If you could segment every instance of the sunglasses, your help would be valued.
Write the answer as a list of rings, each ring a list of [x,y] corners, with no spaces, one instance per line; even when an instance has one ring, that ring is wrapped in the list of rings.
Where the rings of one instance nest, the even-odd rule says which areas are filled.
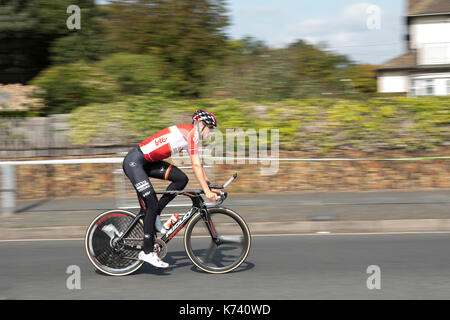
[[[214,128],[214,126],[213,125],[209,125],[205,124],[206,125],[202,128],[201,133],[203,133],[204,129],[207,128],[211,130],[215,129]]]

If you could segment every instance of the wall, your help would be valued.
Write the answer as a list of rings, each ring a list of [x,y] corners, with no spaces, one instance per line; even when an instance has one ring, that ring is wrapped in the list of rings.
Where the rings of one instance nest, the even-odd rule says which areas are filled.
[[[409,82],[409,78],[406,72],[384,71],[380,71],[378,78],[378,92],[383,93],[404,93],[408,92]]]
[[[450,43],[450,15],[443,15],[441,16],[437,16],[415,17],[411,18],[409,27],[410,29],[410,45],[411,49],[419,49],[423,48],[424,44]]]
[[[431,81],[430,84],[433,89],[433,95],[440,96],[450,95],[450,73],[448,72],[446,73],[436,73],[418,74],[414,74],[411,78],[413,82],[414,90],[415,95],[427,95],[427,88],[428,82],[426,81]]]
[[[265,176],[260,174],[260,169],[268,166],[259,164],[254,165],[244,164],[222,164],[214,166],[214,174],[208,174],[218,183],[224,182],[235,172],[239,172],[239,179],[231,186],[230,191],[236,193],[306,191],[320,190],[361,191],[384,189],[411,189],[450,188],[450,160],[429,160],[425,161],[372,161],[280,162],[277,174]],[[126,186],[131,195],[134,196],[130,184],[122,174],[118,175],[119,185],[115,179],[114,170],[121,172],[121,164],[78,164],[76,165],[28,165],[18,166],[16,170],[16,183],[18,200],[32,199],[92,197],[112,197],[116,195],[117,186]],[[286,158],[314,158],[315,156],[300,152],[282,152],[279,157]],[[198,188],[195,178],[189,170],[185,170],[190,178],[187,188]],[[375,156],[353,153],[338,155],[341,157],[356,158],[371,157]],[[159,182],[154,188],[160,190],[166,187],[167,182]],[[400,158],[408,155],[398,153],[389,155],[393,157]]]

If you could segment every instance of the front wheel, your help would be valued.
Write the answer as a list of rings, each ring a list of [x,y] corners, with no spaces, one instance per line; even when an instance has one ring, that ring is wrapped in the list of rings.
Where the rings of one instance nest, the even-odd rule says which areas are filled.
[[[133,213],[122,210],[112,210],[103,213],[96,217],[87,230],[85,238],[85,247],[87,255],[94,266],[105,274],[117,276],[129,275],[141,267],[144,262],[138,259],[138,254],[142,247],[143,231],[143,224],[140,219],[122,240],[118,241],[119,238],[136,217]]]
[[[184,244],[187,255],[195,266],[206,272],[216,274],[226,273],[234,270],[240,266],[245,260],[249,253],[251,245],[251,236],[250,231],[245,221],[235,212],[229,209],[223,208],[208,208],[208,215],[201,212],[196,213],[187,225],[184,240]],[[212,236],[211,232],[217,237],[215,242]]]

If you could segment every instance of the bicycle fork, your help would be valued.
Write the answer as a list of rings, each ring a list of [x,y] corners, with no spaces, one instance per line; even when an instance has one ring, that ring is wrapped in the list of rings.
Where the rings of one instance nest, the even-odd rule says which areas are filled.
[[[201,211],[201,215],[204,222],[209,232],[214,244],[218,246],[220,244],[220,240],[217,232],[214,226],[214,224],[208,211],[206,208],[202,208]]]

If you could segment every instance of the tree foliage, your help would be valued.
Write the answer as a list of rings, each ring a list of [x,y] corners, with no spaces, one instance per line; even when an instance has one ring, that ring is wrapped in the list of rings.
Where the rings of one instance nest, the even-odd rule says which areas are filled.
[[[339,95],[342,87],[340,80],[343,68],[351,63],[346,57],[322,50],[302,41],[298,41],[287,48],[277,49],[266,48],[262,43],[255,42],[248,38],[245,38],[239,42],[232,42],[230,49],[231,53],[224,65],[210,71],[208,85],[203,92],[205,96],[230,97],[248,100],[267,100],[274,101],[289,98],[323,97],[325,95]]]
[[[81,25],[81,29],[70,30],[66,28],[62,29],[62,36],[55,40],[52,44],[50,48],[51,59],[54,64],[62,64],[73,63],[82,60],[88,62],[97,61],[109,53],[109,48],[103,36],[103,31],[101,25],[101,19],[104,14],[102,12],[93,0],[84,0],[74,1],[68,0],[66,5],[76,4],[80,7]],[[63,16],[67,19],[69,15],[67,14]]]
[[[42,70],[53,62],[60,63],[69,63],[81,60],[91,61],[99,58],[102,52],[102,46],[100,25],[96,21],[98,14],[97,7],[93,0],[5,0],[0,3],[0,70],[0,83],[11,83],[18,82],[25,83],[34,77]],[[69,16],[66,10],[69,5],[77,5],[81,8],[82,22],[81,30],[69,31],[65,22]]]
[[[37,30],[40,20],[38,14],[38,3],[29,1],[10,0],[0,2],[0,83],[6,83],[25,82],[32,78],[42,68],[49,63],[48,54],[48,48],[50,39],[41,35]]]
[[[140,95],[145,94],[155,89],[160,89],[161,91],[165,91],[165,95],[170,95],[170,91],[168,89],[171,85],[169,81],[164,76],[164,63],[159,57],[152,55],[143,55],[123,53],[118,53],[116,54],[112,54],[96,64],[97,67],[112,75],[117,83],[121,87],[121,92],[125,95]]]
[[[348,67],[343,70],[343,76],[350,81],[352,86],[356,93],[369,94],[375,94],[377,91],[377,66],[366,64],[361,65],[353,65]]]
[[[108,18],[105,22],[109,43],[118,51],[139,54],[155,54],[166,62],[165,72],[168,79],[174,84],[171,89],[185,96],[198,96],[200,87],[204,84],[205,74],[209,64],[223,56],[226,42],[225,28],[228,24],[224,0],[151,0],[123,1],[115,0],[111,6]]]
[[[46,70],[33,80],[32,84],[36,85],[41,89],[34,94],[45,101],[45,106],[40,112],[47,114],[67,113],[78,107],[94,103],[105,103],[117,100],[120,96],[119,93],[120,89],[113,76],[100,69],[82,62],[60,66],[55,66]]]

